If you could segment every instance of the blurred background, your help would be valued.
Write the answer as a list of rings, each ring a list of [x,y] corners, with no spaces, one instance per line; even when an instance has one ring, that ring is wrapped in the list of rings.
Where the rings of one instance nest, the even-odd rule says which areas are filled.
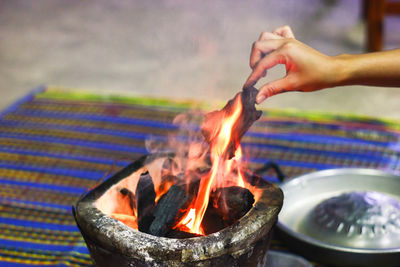
[[[213,102],[223,102],[230,98],[240,89],[250,72],[248,62],[251,46],[262,31],[270,31],[281,25],[290,25],[299,40],[329,55],[365,52],[365,24],[363,18],[363,1],[331,0],[297,0],[231,1],[209,0],[198,1],[176,0],[141,1],[113,0],[84,1],[72,0],[38,0],[34,1],[0,0],[0,108],[2,109],[29,92],[33,88],[43,84],[91,91],[101,93],[111,93],[129,95],[145,95],[183,99],[196,99]],[[348,86],[311,93],[288,93],[272,97],[261,105],[265,108],[284,108],[342,113],[350,113],[400,119],[400,88],[381,88],[358,86]],[[400,47],[400,16],[391,16],[384,19],[384,50]],[[282,66],[270,71],[264,81],[282,77],[286,72]]]

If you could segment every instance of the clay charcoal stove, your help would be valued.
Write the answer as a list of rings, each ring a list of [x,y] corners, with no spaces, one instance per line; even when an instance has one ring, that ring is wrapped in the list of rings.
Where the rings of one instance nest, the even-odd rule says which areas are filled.
[[[190,186],[199,188],[199,183],[171,185],[161,196],[157,196],[158,189],[163,181],[159,169],[169,157],[164,155],[149,155],[133,163],[90,192],[77,203],[75,215],[77,223],[87,244],[94,262],[96,266],[259,266],[265,263],[272,228],[275,223],[282,204],[283,197],[280,189],[255,175],[245,174],[245,181],[248,188],[237,186],[222,187],[211,193],[210,198],[203,222],[204,234],[189,233],[185,227],[175,228],[176,221],[182,218],[184,211],[193,201],[194,196],[189,194],[196,189],[186,190]],[[138,200],[139,187],[145,187],[145,200]],[[141,227],[137,223],[145,216],[147,224]],[[142,208],[144,216],[138,214]],[[149,206],[139,208],[144,203]],[[174,180],[170,178],[166,181]]]
[[[221,110],[208,114],[204,120],[202,132],[192,130],[191,123],[184,115],[177,117],[185,135],[176,142],[170,137],[173,154],[152,154],[135,162],[90,192],[78,202],[76,209],[76,221],[89,248],[93,260],[97,266],[261,266],[265,265],[271,229],[275,223],[283,201],[282,191],[276,186],[266,182],[247,169],[240,142],[242,136],[261,113],[255,110],[254,104],[257,90],[253,88],[243,90]],[[159,147],[168,147],[168,142]]]

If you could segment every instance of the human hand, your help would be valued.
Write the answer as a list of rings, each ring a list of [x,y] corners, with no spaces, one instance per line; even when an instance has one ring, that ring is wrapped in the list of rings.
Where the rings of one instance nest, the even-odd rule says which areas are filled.
[[[246,82],[244,87],[254,86],[260,78],[266,76],[267,70],[278,64],[285,64],[286,68],[286,76],[280,79],[265,84],[260,87],[257,97],[258,105],[268,97],[281,93],[289,91],[299,91],[308,92],[317,90],[334,85],[336,67],[334,58],[323,54],[295,39],[292,31],[289,26],[283,26],[271,32],[263,32],[258,40],[253,45],[250,58],[250,66],[253,70]]]

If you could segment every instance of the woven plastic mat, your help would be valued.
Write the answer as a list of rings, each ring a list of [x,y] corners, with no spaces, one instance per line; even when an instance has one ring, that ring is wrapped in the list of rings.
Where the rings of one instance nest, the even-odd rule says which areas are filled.
[[[174,101],[166,99],[135,97],[105,96],[53,88],[41,87],[0,113],[0,266],[38,265],[43,266],[88,266],[92,265],[88,251],[72,216],[71,207],[77,201],[78,197],[105,175],[119,170],[137,158],[148,153],[145,147],[145,140],[150,136],[164,136],[177,127],[171,123],[175,116],[194,107],[207,108],[204,103]],[[347,167],[360,167],[378,169],[400,175],[400,122],[361,117],[291,111],[265,110],[263,116],[247,133],[242,142],[245,153],[248,157],[249,169],[255,169],[270,161],[275,161],[289,178],[317,170]],[[279,240],[273,240],[271,248],[281,250],[287,250]],[[272,173],[267,173],[264,178],[273,182],[278,182]]]

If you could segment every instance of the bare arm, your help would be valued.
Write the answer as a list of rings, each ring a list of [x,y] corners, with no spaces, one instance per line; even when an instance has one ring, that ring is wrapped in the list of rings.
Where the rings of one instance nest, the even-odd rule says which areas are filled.
[[[400,49],[396,49],[394,50],[356,55],[341,55],[333,57],[341,68],[341,79],[338,80],[335,85],[353,85],[357,84],[362,85],[385,86],[400,87]]]
[[[259,39],[254,43],[250,58],[250,66],[253,70],[245,84],[245,86],[255,85],[259,79],[266,75],[266,70],[278,64],[284,64],[286,67],[286,76],[282,78],[268,83],[261,86],[257,99],[258,104],[264,100],[264,99],[273,95],[289,91],[301,91],[308,92],[343,85],[353,85],[400,86],[400,49],[390,51],[356,55],[341,55],[332,57],[325,55],[295,39],[291,30],[288,26],[284,26],[271,33],[267,32],[262,33]]]

